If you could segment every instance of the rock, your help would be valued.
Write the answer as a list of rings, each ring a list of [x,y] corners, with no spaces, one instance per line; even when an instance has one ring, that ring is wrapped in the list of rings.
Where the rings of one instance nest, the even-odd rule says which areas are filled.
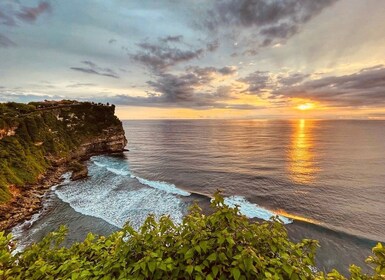
[[[71,176],[71,180],[74,180],[72,181],[83,179],[88,177],[88,169],[85,165],[84,168],[81,170],[77,171],[73,171],[72,175]]]

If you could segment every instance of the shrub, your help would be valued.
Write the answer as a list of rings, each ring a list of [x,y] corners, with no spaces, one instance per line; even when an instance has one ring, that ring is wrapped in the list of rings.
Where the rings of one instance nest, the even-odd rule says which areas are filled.
[[[21,253],[15,253],[11,235],[6,236],[0,232],[0,276],[4,279],[346,279],[336,271],[326,275],[314,271],[314,258],[317,242],[312,240],[303,240],[297,244],[288,240],[287,231],[277,218],[267,222],[254,222],[241,215],[237,208],[233,209],[225,205],[218,193],[212,203],[215,213],[205,216],[197,205],[193,206],[180,225],[175,224],[166,216],[161,217],[157,222],[153,216],[149,216],[139,231],[135,231],[131,226],[127,225],[121,230],[106,237],[89,234],[83,242],[77,243],[68,248],[59,246],[66,236],[67,228],[61,227],[57,232],[51,233],[40,242],[31,246]],[[358,267],[351,266],[351,279],[384,279],[385,251],[381,244],[373,249],[374,256],[368,259],[375,267],[374,276],[363,275]]]

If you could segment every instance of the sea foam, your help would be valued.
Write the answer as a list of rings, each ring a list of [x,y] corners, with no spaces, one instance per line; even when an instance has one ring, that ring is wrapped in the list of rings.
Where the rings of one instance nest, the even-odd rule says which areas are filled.
[[[237,204],[239,207],[239,212],[249,218],[259,218],[265,220],[269,220],[270,218],[274,216],[278,216],[281,221],[285,224],[293,223],[292,222],[292,220],[280,215],[278,215],[273,212],[263,208],[246,200],[244,197],[240,196],[229,196],[231,197],[226,197],[224,200],[225,204],[229,206],[234,208]]]
[[[173,194],[184,196],[189,196],[192,194],[188,192],[178,188],[173,184],[165,182],[157,181],[153,181],[142,178],[137,176],[131,175],[131,178],[137,179],[141,184],[148,186],[152,188],[160,190],[168,193]]]

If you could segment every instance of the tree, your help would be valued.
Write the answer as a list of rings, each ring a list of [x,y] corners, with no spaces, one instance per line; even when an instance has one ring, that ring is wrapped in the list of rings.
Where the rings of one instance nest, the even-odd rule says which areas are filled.
[[[31,246],[21,253],[15,253],[14,246],[11,242],[11,235],[6,236],[0,232],[0,278],[9,279],[210,279],[346,279],[335,270],[326,275],[314,271],[314,258],[317,242],[313,240],[303,240],[297,244],[288,240],[287,232],[277,217],[268,222],[254,222],[241,215],[237,208],[233,209],[225,205],[221,196],[216,194],[212,203],[215,213],[205,216],[197,205],[193,206],[181,224],[174,224],[169,217],[165,216],[156,221],[154,216],[149,216],[140,230],[136,231],[128,225],[107,237],[89,234],[83,242],[74,244],[68,248],[59,246],[66,236],[67,228],[61,227],[58,232],[51,233],[39,243]],[[363,275],[358,267],[351,266],[351,279],[384,279],[385,269],[385,250],[380,244],[373,249],[374,255],[368,261],[376,266],[373,276]]]

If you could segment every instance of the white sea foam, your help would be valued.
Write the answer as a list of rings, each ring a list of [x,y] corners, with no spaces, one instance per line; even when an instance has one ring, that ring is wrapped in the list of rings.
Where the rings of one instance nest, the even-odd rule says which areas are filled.
[[[131,174],[131,178],[134,178],[138,180],[141,184],[146,185],[152,188],[160,190],[168,193],[173,194],[184,196],[189,196],[192,194],[184,190],[178,188],[173,184],[165,182],[157,181],[153,181],[149,180],[139,177],[132,175]]]
[[[65,202],[69,203],[72,208],[76,211],[83,214],[100,218],[113,225],[121,228],[128,221],[136,230],[141,226],[148,215],[153,214],[158,218],[162,215],[169,215],[174,222],[180,223],[183,217],[185,207],[181,201],[175,196],[153,189],[126,190],[120,191],[112,190],[103,194],[91,187],[85,186],[71,185],[63,188],[58,188],[55,192],[59,198]]]
[[[113,158],[104,156],[97,156],[91,158],[92,163],[99,167],[104,168],[113,173],[117,175],[123,176],[127,176],[131,174],[128,170],[128,167],[125,161],[121,160],[122,159],[117,160]]]
[[[93,163],[98,166],[100,167],[104,167],[103,168],[107,166],[106,164],[103,164],[95,160],[93,160]]]
[[[125,170],[117,169],[109,167],[105,168],[109,171],[114,173],[118,175],[125,176],[130,175],[130,173],[129,172]]]
[[[229,196],[231,197],[226,197],[224,200],[225,204],[231,207],[235,207],[237,205],[239,206],[239,210],[241,213],[249,218],[259,218],[264,220],[268,220],[273,216],[277,216],[274,212],[270,211],[248,201],[245,198],[241,196]],[[288,224],[292,222],[292,220],[287,218],[283,216],[278,215],[279,219],[285,224]]]

